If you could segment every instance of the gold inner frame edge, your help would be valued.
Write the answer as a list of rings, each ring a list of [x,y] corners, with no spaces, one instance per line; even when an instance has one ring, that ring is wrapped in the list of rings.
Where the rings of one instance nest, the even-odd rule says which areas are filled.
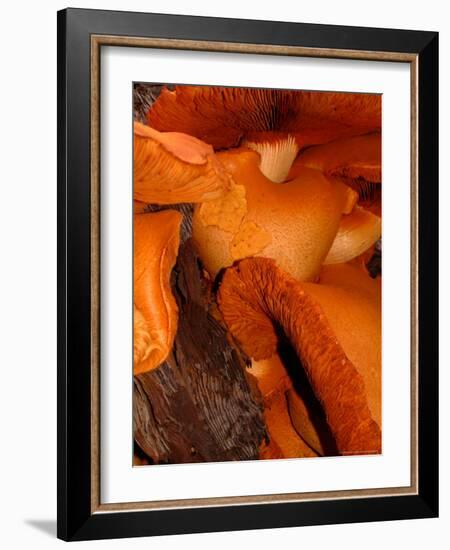
[[[229,506],[257,504],[270,504],[288,502],[304,502],[316,500],[338,500],[350,498],[358,498],[414,495],[418,493],[418,274],[418,61],[418,55],[409,53],[353,50],[223,42],[102,35],[91,35],[90,78],[90,105],[91,125],[90,129],[91,227],[91,513],[108,513],[115,512]],[[401,487],[296,493],[149,501],[141,502],[101,503],[100,496],[100,293],[100,71],[100,46],[158,48],[213,52],[222,52],[288,56],[401,62],[410,64],[411,114],[410,118],[411,140],[411,343],[411,447],[410,465],[411,485],[406,487]]]

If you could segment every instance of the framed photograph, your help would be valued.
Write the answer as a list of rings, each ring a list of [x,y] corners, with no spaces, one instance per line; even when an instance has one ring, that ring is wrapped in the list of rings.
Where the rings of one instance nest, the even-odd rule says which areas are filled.
[[[58,538],[78,540],[434,517],[438,516],[438,246],[438,34],[431,32],[73,9],[58,14]]]

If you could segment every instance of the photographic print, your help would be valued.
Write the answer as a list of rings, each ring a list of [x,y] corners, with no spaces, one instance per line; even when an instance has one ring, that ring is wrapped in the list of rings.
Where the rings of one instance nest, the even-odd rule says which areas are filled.
[[[381,94],[322,91],[240,88],[143,83],[133,83],[134,131],[134,405],[134,466],[148,465],[376,454],[382,453],[381,362],[381,181]]]

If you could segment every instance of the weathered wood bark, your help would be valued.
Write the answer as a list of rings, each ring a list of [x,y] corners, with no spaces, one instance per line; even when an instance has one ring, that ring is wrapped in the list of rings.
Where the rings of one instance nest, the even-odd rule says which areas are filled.
[[[263,406],[257,389],[249,384],[245,371],[245,358],[228,343],[225,329],[214,318],[209,311],[209,292],[206,284],[202,281],[200,266],[189,239],[181,245],[177,263],[172,275],[172,286],[179,308],[179,321],[177,335],[172,352],[167,361],[156,370],[136,376],[134,380],[134,432],[136,441],[142,450],[156,463],[177,463],[257,459],[259,446],[266,434],[263,417]]]

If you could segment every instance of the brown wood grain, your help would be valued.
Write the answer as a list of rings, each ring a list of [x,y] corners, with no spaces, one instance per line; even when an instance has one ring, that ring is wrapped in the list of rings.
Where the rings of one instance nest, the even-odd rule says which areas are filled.
[[[189,239],[181,246],[177,263],[172,274],[172,287],[180,311],[178,329],[172,352],[167,360],[155,370],[134,377],[134,429],[135,439],[141,449],[156,463],[182,463],[257,459],[259,446],[265,436],[262,403],[256,389],[249,384],[245,372],[245,358],[228,342],[225,330],[209,311],[209,291],[207,283],[202,279],[201,269]]]

